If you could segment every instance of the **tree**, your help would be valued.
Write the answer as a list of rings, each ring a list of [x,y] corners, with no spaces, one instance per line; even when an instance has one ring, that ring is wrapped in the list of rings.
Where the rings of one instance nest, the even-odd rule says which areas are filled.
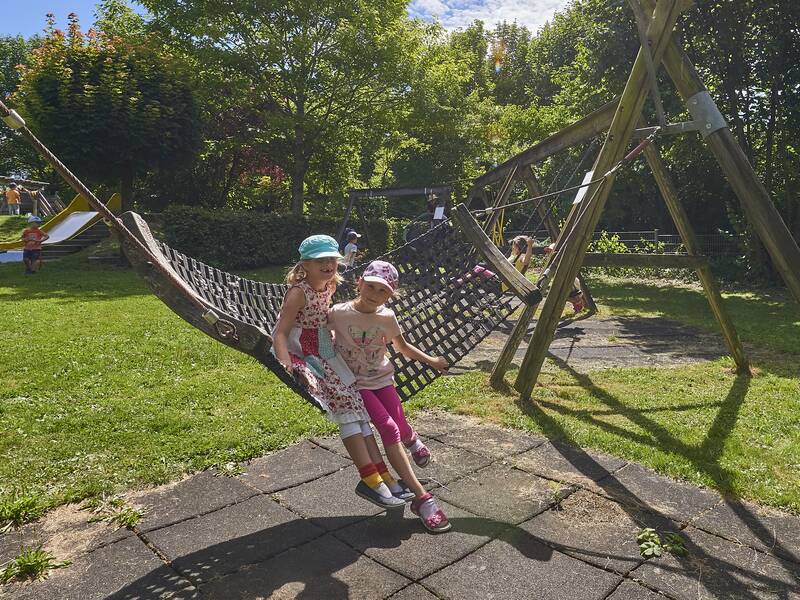
[[[125,4],[116,0],[108,0],[99,7],[98,22],[101,29],[82,33],[76,15],[70,14],[68,33],[55,29],[52,15],[48,15],[48,27],[41,47],[34,50],[28,63],[21,68],[21,83],[11,99],[45,143],[80,175],[95,183],[118,184],[126,211],[132,208],[134,183],[137,177],[151,169],[177,165],[193,157],[198,146],[198,112],[189,78],[180,62],[164,52],[145,35],[143,23]]]
[[[406,57],[413,53],[412,23],[406,18],[404,0],[288,0],[198,0],[182,3],[165,0],[142,0],[158,22],[186,52],[194,55],[202,69],[217,71],[225,77],[218,89],[223,93],[232,89],[244,106],[252,107],[260,117],[252,132],[253,139],[292,179],[292,211],[298,215],[303,213],[306,177],[315,162],[335,140],[345,142],[357,137],[357,130],[366,130],[384,121],[384,115],[402,100],[403,65]]]

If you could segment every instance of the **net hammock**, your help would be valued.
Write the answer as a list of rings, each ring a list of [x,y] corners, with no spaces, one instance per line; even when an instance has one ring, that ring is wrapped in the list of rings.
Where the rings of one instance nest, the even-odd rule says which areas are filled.
[[[401,288],[388,304],[395,312],[407,339],[427,353],[445,357],[451,365],[456,364],[507,318],[520,303],[515,297],[503,292],[499,278],[469,277],[474,265],[481,260],[475,248],[451,222],[444,222],[425,234],[381,257],[395,265],[400,275]],[[272,341],[270,334],[278,316],[288,285],[259,282],[234,275],[200,262],[155,239],[145,221],[136,213],[124,213],[122,223],[142,244],[123,243],[123,249],[134,267],[158,297],[182,318],[212,337],[257,359],[284,383],[321,410],[321,403],[288,373],[270,352]],[[396,387],[402,400],[407,400],[433,382],[440,375],[433,368],[395,353],[390,344],[390,359],[395,368]],[[354,284],[344,283],[337,292],[337,302],[355,297]],[[344,273],[349,282],[355,281],[366,266],[361,265]],[[155,268],[154,260],[174,274],[174,280],[167,277],[163,268]]]

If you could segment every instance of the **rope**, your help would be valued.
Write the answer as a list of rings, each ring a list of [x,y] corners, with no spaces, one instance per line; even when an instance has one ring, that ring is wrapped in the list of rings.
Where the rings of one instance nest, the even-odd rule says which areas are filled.
[[[188,292],[185,285],[170,269],[166,267],[153,254],[122,222],[113,212],[109,209],[28,129],[23,119],[14,111],[10,109],[0,99],[0,118],[11,128],[19,133],[61,176],[76,192],[83,196],[96,212],[100,213],[109,225],[115,229],[125,240],[148,258],[151,266],[156,269],[174,285],[180,289]],[[235,340],[239,340],[234,324],[220,318],[214,311],[208,308],[191,293],[185,293],[186,298],[200,310],[204,319],[215,328],[221,337]]]

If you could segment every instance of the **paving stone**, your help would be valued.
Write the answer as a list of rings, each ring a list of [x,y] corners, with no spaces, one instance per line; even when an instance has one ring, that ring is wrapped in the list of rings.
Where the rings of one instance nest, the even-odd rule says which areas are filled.
[[[410,420],[410,424],[418,434],[424,437],[439,437],[456,430],[461,429],[467,424],[473,421],[469,418],[452,414],[444,411],[429,410],[416,413],[416,415]]]
[[[267,598],[279,600],[298,598],[333,600],[357,599],[380,599],[389,596],[409,584],[409,580],[385,568],[366,557],[361,555],[330,535],[326,535],[318,540],[290,550],[264,563],[249,566],[236,573],[202,587],[203,599],[208,600],[230,600],[234,598]]]
[[[710,509],[721,500],[720,495],[715,492],[663,476],[636,464],[629,464],[609,478],[601,482],[604,494],[619,502],[629,505],[637,505],[653,512],[658,512],[676,521],[687,522],[695,516]]]
[[[681,532],[687,540],[688,557],[678,558],[669,554],[648,561],[631,573],[633,577],[675,598],[683,600],[712,599],[729,600],[800,599],[800,566],[709,534],[690,526]]]
[[[332,452],[333,452],[350,462],[352,462],[340,436],[319,437],[312,438],[313,442]]]
[[[197,592],[188,581],[166,566],[140,539],[134,537],[101,548],[89,554],[80,556],[70,566],[52,571],[48,579],[27,584],[14,584],[6,587],[7,597],[16,600],[99,600],[109,598],[116,600],[188,600],[197,598]]]
[[[800,563],[800,517],[768,507],[763,507],[739,500],[730,499],[719,504],[711,510],[700,515],[692,522],[694,526],[729,539],[764,551]]]
[[[491,425],[469,422],[461,428],[441,436],[440,441],[449,445],[454,445],[494,459],[505,459],[545,443],[546,439],[542,437],[536,437],[521,431],[511,430]]]
[[[260,490],[269,493],[306,482],[331,473],[352,463],[348,460],[310,442],[306,441],[281,451],[256,459],[245,465],[245,473],[240,476],[244,482]]]
[[[430,450],[432,458],[427,467],[423,468],[416,467],[411,460],[415,472],[420,481],[427,480],[434,483],[446,484],[460,477],[465,474],[488,466],[493,460],[466,450],[443,444],[435,440],[427,440],[426,445]]]
[[[259,493],[236,478],[215,475],[213,471],[206,471],[192,476],[179,482],[154,489],[128,495],[128,500],[133,504],[147,509],[144,517],[138,526],[139,530],[145,532],[181,521],[191,517],[210,512],[231,504],[243,501]]]
[[[437,495],[446,501],[481,516],[514,524],[522,522],[547,509],[559,499],[568,493],[571,488],[505,465],[495,464],[450,484],[438,491]]]
[[[322,530],[306,520],[302,519],[265,496],[259,496],[203,516],[150,532],[147,536],[179,571],[192,579],[206,581],[212,578],[238,570],[245,565],[265,560],[291,547],[305,542],[322,534]]]
[[[357,469],[352,465],[347,468],[327,476],[275,494],[275,498],[293,511],[327,530],[334,530],[382,512],[381,508],[356,495],[354,489],[360,480]]]
[[[564,499],[558,507],[543,513],[519,526],[535,537],[562,552],[605,569],[625,574],[643,562],[636,538],[642,528],[651,527],[660,532],[679,532],[678,524],[651,513],[631,508],[625,508],[605,497],[581,490]]]
[[[0,535],[0,565],[18,555],[23,546],[36,546],[40,544],[60,560],[69,560],[103,546],[134,536],[132,531],[102,522],[89,523],[92,513],[80,509],[78,504],[62,505],[49,512],[37,522],[28,524],[19,529]]]
[[[458,562],[424,579],[421,583],[443,598],[458,600],[532,600],[562,600],[566,598],[579,598],[583,600],[600,600],[606,598],[622,579],[618,576],[601,570],[556,551],[552,550],[521,530],[513,530],[499,539],[495,540]]]
[[[398,592],[390,597],[390,600],[437,600],[438,597],[434,595],[422,586],[415,583]]]
[[[665,600],[665,596],[651,591],[644,587],[636,583],[629,581],[623,581],[622,583],[607,600]]]
[[[384,565],[412,579],[417,580],[463,557],[483,544],[505,528],[505,524],[475,516],[441,501],[440,505],[452,523],[452,531],[441,534],[432,534],[427,532],[417,517],[408,510],[404,517],[393,513],[389,513],[360,522],[336,532],[335,535],[360,552],[364,553]]]
[[[543,444],[529,451],[512,458],[510,462],[519,468],[537,475],[560,481],[582,485],[591,489],[595,488],[594,482],[605,477],[627,464],[624,460],[601,453],[583,450],[560,441],[556,441]]]

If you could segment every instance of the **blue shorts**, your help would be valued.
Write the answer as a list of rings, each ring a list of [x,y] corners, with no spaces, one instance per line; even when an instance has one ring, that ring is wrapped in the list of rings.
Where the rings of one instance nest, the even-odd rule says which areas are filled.
[[[42,249],[32,250],[25,249],[23,252],[23,260],[41,260]]]

